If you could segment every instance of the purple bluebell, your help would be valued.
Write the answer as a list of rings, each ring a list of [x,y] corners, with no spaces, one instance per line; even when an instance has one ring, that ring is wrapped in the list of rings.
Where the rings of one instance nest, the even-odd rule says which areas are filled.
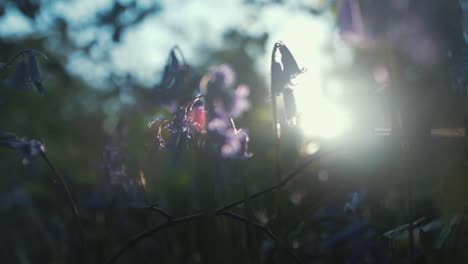
[[[240,85],[234,89],[230,88],[235,84],[235,74],[231,67],[227,65],[222,65],[217,67],[211,68],[205,78],[205,83],[202,82],[202,90],[206,90],[206,100],[205,107],[207,111],[207,130],[212,140],[220,146],[220,152],[222,156],[227,158],[238,157],[250,157],[247,149],[248,141],[248,135],[242,130],[236,128],[233,118],[238,118],[251,107],[248,98],[250,91],[246,85]]]
[[[154,91],[155,93],[151,99],[160,105],[169,105],[174,103],[178,105],[185,104],[191,100],[191,97],[197,86],[198,78],[189,65],[185,61],[179,48],[176,47],[171,50],[164,69],[160,83],[158,85]]]
[[[202,85],[201,89],[206,91],[206,108],[209,114],[209,120],[216,117],[225,116],[232,118],[237,118],[250,108],[250,103],[248,99],[250,92],[249,86],[244,85],[240,85],[234,89],[231,88],[235,81],[235,75],[233,70],[227,65],[222,65],[218,67],[211,68],[205,78],[206,83]]]
[[[8,148],[13,149],[23,158],[22,163],[25,165],[29,164],[30,160],[34,157],[46,152],[46,149],[44,145],[38,141],[33,139],[32,140],[25,138],[18,138],[14,133],[0,131],[0,145]]]
[[[188,147],[188,144],[191,138],[189,121],[187,115],[187,111],[185,107],[180,107],[177,111],[171,123],[167,127],[170,133],[170,135],[166,143],[166,149],[169,149],[178,151],[184,148]]]
[[[289,125],[296,125],[296,117],[297,113],[295,96],[294,96],[292,79],[293,79],[298,75],[304,72],[305,70],[299,67],[294,57],[288,48],[281,42],[277,42],[273,48],[271,66],[271,82],[272,96],[276,96],[283,95],[285,115]]]
[[[283,70],[283,74],[289,78],[289,80],[293,78],[299,74],[304,72],[304,69],[299,68],[299,67],[294,57],[290,51],[287,47],[287,46],[282,43],[280,43],[278,47],[279,51],[281,54],[281,61]],[[291,85],[290,81],[287,84]]]
[[[12,78],[9,81],[10,85],[14,87],[19,90],[29,90],[32,88],[31,83],[29,79],[29,68],[26,60],[20,60],[16,65]]]
[[[230,66],[226,64],[222,64],[222,65],[215,67],[211,68],[208,73],[208,75],[209,81],[214,82],[221,86],[218,87],[228,88],[230,87],[234,84],[236,77],[235,73],[233,70]]]
[[[248,146],[249,138],[247,133],[241,129],[237,130],[235,128],[231,128],[226,131],[224,135],[225,135],[224,142],[221,148],[221,155],[226,158],[240,157],[241,158],[248,158],[253,155],[248,151]]]
[[[45,91],[44,87],[42,83],[46,78],[41,72],[36,57],[33,53],[34,52],[28,52],[28,58],[27,62],[28,66],[28,71],[30,80],[42,96],[45,95]]]
[[[23,58],[17,63],[14,71],[13,76],[9,81],[10,85],[14,87],[19,90],[30,90],[34,86],[41,95],[45,95],[45,90],[43,84],[43,82],[46,78],[41,72],[36,56],[33,51],[28,51],[23,54]]]

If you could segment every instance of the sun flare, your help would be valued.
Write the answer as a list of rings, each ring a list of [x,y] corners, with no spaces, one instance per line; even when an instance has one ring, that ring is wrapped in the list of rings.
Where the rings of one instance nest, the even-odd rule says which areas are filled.
[[[310,17],[296,16],[294,18],[290,18],[282,24],[272,39],[277,40],[282,40],[289,48],[295,57],[300,67],[304,67],[306,71],[298,76],[293,80],[294,84],[294,91],[299,115],[297,122],[304,135],[309,138],[334,138],[340,136],[350,127],[351,121],[349,116],[345,109],[336,101],[331,97],[340,97],[344,87],[342,82],[336,81],[331,82],[326,73],[335,66],[349,64],[352,59],[352,53],[340,40],[336,33],[330,29],[332,23],[328,18],[314,19],[310,19]],[[326,84],[330,91],[329,95],[325,95],[323,91],[324,84]]]
[[[303,134],[307,137],[314,138],[334,138],[343,134],[350,126],[351,122],[348,113],[336,103],[322,93],[320,89],[313,89],[313,87],[318,87],[318,80],[314,80],[313,78],[307,78],[307,71],[303,78],[298,79],[298,83],[295,87],[295,93],[299,115],[298,124],[301,129]]]

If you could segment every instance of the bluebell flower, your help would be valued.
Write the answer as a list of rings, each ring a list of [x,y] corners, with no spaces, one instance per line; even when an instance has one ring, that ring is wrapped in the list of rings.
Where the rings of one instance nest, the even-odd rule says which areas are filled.
[[[166,64],[163,73],[161,80],[155,91],[155,97],[151,99],[154,100],[159,104],[171,104],[175,102],[177,105],[184,104],[191,100],[191,97],[196,88],[196,84],[198,81],[197,75],[193,71],[190,66],[186,63],[180,50],[176,47],[171,50]]]
[[[34,52],[28,52],[28,57],[27,61],[28,67],[28,71],[30,80],[42,96],[45,95],[45,91],[44,87],[42,83],[46,78],[41,72],[36,57],[33,53]]]
[[[166,149],[176,150],[180,150],[188,146],[189,141],[191,137],[190,130],[190,125],[187,116],[186,107],[182,107],[177,110],[171,123],[166,127],[170,133],[170,135],[166,143]]]
[[[226,64],[222,64],[222,65],[215,67],[211,68],[208,73],[208,75],[209,81],[217,83],[219,82],[220,87],[227,88],[231,87],[234,83],[236,78],[235,72],[233,70],[230,66]]]
[[[192,129],[190,128],[195,128],[193,122],[189,115],[189,107],[179,107],[170,120],[168,119],[158,118],[148,124],[149,127],[153,129],[155,133],[155,137],[153,146],[157,149],[167,150],[172,152],[177,155],[181,151],[189,147],[192,136]]]
[[[294,57],[288,48],[281,42],[277,42],[273,48],[271,66],[271,82],[272,96],[276,96],[283,95],[284,107],[286,119],[289,125],[295,125],[297,112],[295,96],[294,96],[292,80],[298,75],[304,72],[304,69],[299,67]]]
[[[196,100],[198,101],[195,101],[191,108],[190,126],[192,127],[199,132],[205,131],[206,121],[206,113],[203,102],[200,100]]]
[[[32,88],[31,83],[29,80],[29,70],[27,62],[24,60],[20,60],[16,65],[12,78],[9,81],[12,86],[19,90],[29,90]]]
[[[248,99],[250,92],[249,86],[244,85],[240,85],[234,89],[231,89],[235,81],[235,74],[231,67],[227,65],[222,65],[210,69],[208,73],[202,80],[200,86],[201,91],[206,94],[206,106],[207,110],[212,117],[208,119],[214,118],[214,116],[222,116],[224,115],[229,117],[236,118],[240,116],[251,107]]]
[[[42,83],[47,78],[41,73],[37,59],[33,51],[27,51],[23,56],[24,58],[17,62],[13,75],[9,82],[14,88],[21,90],[30,90],[34,86],[38,91],[41,95],[45,95],[45,90]]]
[[[207,140],[219,148],[220,154],[224,157],[250,157],[247,149],[248,137],[244,131],[236,129],[233,118],[237,118],[251,107],[248,99],[250,92],[249,87],[245,85],[240,85],[233,89],[235,81],[235,74],[231,67],[227,65],[222,65],[210,69],[200,82],[200,90],[202,94],[198,95],[183,106],[179,106],[173,115],[172,119],[157,119],[147,125],[155,130],[155,144],[157,148],[172,151],[176,154],[183,150],[193,146],[205,144]],[[165,72],[169,72],[171,68],[167,68]],[[174,56],[172,60],[177,61]]]
[[[221,155],[226,158],[231,158],[235,157],[248,158],[252,156],[252,154],[248,152],[248,146],[249,138],[246,132],[241,129],[237,130],[234,128],[230,128],[225,133],[225,139],[224,143],[221,148]]]
[[[279,51],[281,54],[281,60],[283,75],[284,75],[289,79],[288,84],[291,85],[291,84],[290,80],[300,74],[304,72],[304,69],[300,68],[299,67],[294,57],[290,51],[287,47],[287,46],[280,42],[278,46]]]
[[[248,98],[250,91],[247,85],[240,85],[234,89],[231,89],[235,82],[235,75],[233,70],[227,65],[222,65],[210,69],[207,75],[202,80],[200,89],[206,93],[205,107],[207,110],[207,130],[210,137],[214,143],[220,145],[220,152],[222,156],[227,158],[238,157],[249,157],[251,156],[247,149],[248,141],[248,135],[242,130],[236,128],[233,118],[238,118],[251,107]]]
[[[250,94],[250,88],[246,85],[239,85],[235,90],[232,96],[232,104],[229,113],[231,117],[236,118],[240,117],[243,113],[250,109],[250,101],[248,98]]]
[[[169,56],[167,63],[164,68],[164,70],[160,84],[160,89],[171,89],[174,85],[176,82],[176,78],[178,74],[178,72],[180,68],[180,64],[175,54],[174,50],[171,50]]]
[[[34,157],[46,152],[46,149],[44,145],[38,141],[33,139],[32,140],[25,138],[18,138],[15,134],[7,132],[0,131],[0,145],[8,148],[16,150],[17,154],[23,158],[22,162],[24,166],[25,165],[29,164],[30,160]]]

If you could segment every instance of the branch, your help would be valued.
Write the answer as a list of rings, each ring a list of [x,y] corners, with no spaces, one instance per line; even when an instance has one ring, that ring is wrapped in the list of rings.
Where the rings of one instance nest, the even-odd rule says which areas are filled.
[[[266,234],[278,245],[283,244],[285,249],[289,255],[293,257],[297,263],[303,263],[301,259],[297,256],[293,249],[288,246],[284,243],[281,243],[280,239],[267,227],[262,225],[258,223],[255,223],[251,221],[247,218],[229,211],[222,211],[218,214],[221,215],[227,216],[232,219],[236,220],[252,225]]]
[[[64,178],[50,160],[44,151],[41,151],[40,154],[41,156],[53,172],[54,176],[59,180],[66,193],[68,200],[68,202],[72,210],[73,214],[78,226],[80,234],[80,238],[82,243],[83,248],[86,252],[86,243],[85,234],[80,218],[80,214],[75,201],[74,200],[70,190],[68,187]]]
[[[148,209],[149,209],[160,214],[165,217],[167,221],[171,221],[172,217],[171,215],[161,208],[155,205],[151,205],[153,206],[149,206]]]
[[[301,172],[314,162],[322,159],[335,152],[336,148],[322,153],[319,153],[313,156],[307,161],[297,167],[284,177],[283,176],[283,180],[276,184],[263,190],[253,194],[248,197],[248,200],[254,199],[281,188],[285,186],[289,182],[295,178]],[[246,199],[244,198],[231,203],[221,208],[217,209],[217,213],[227,210],[231,208],[245,203]]]
[[[168,220],[166,223],[150,228],[136,235],[126,243],[104,262],[105,264],[109,264],[113,263],[129,249],[136,245],[140,241],[164,229],[166,229],[176,225],[193,221],[198,220],[207,215],[203,213],[199,213],[174,219],[168,218],[171,216],[160,208],[155,207],[158,212],[166,216]],[[314,162],[323,158],[336,151],[334,150],[330,150],[326,152],[317,154],[309,159],[309,160],[292,171],[279,183],[262,191],[256,193],[252,195],[247,199],[244,199],[234,202],[215,211],[214,216],[225,215],[235,219],[249,223],[250,221],[246,218],[228,211],[226,210],[238,205],[243,204],[248,200],[256,198],[273,191],[284,186],[298,175],[302,171]],[[270,230],[258,224],[252,223],[257,228],[261,228],[263,232],[267,233],[271,239],[278,243],[279,240]],[[292,250],[288,249],[288,253],[293,256],[300,263],[302,263]]]
[[[168,220],[166,223],[152,227],[136,235],[127,242],[122,246],[111,256],[105,261],[105,264],[109,264],[114,263],[128,250],[134,246],[139,242],[144,239],[160,231],[177,225],[194,221],[199,220],[207,215],[203,213],[199,213],[191,215],[182,217],[172,220]],[[220,216],[222,215],[230,217],[232,219],[244,222],[248,224],[251,224],[265,233],[275,242],[280,245],[280,239],[268,228],[257,223],[253,223],[248,219],[232,212],[226,211],[222,211],[217,213],[213,216]],[[285,247],[289,255],[290,255],[295,259],[297,263],[303,263],[290,247]],[[165,212],[163,211],[158,211],[159,212]]]
[[[335,190],[332,192],[325,193],[323,197],[319,198],[317,202],[313,204],[310,208],[310,212],[316,210],[325,202],[331,199],[342,190],[345,185],[341,184],[342,185],[337,186]],[[304,222],[309,219],[307,217],[303,217],[302,219],[289,227],[285,233],[284,236],[287,240],[291,234],[292,233],[297,229],[297,227],[304,223]]]
[[[171,227],[180,224],[190,222],[201,219],[206,214],[200,213],[195,214],[170,220],[163,224],[152,227],[136,235],[126,243],[111,256],[105,261],[105,264],[113,263],[129,249],[136,245],[140,241],[160,231]]]

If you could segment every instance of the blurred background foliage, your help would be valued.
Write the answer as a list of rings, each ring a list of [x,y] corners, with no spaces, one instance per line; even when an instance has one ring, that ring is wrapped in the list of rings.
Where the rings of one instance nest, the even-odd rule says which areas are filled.
[[[7,149],[0,149],[0,228],[2,236],[0,254],[3,263],[102,263],[119,246],[135,234],[154,224],[163,222],[164,218],[144,208],[154,203],[176,216],[182,216],[206,208],[215,208],[276,183],[274,167],[275,155],[269,88],[269,65],[265,63],[278,34],[257,26],[265,16],[279,24],[285,21],[275,17],[301,15],[314,21],[322,17],[330,23],[330,39],[338,31],[344,40],[352,32],[349,44],[353,55],[349,63],[332,67],[326,74],[339,78],[344,84],[343,96],[333,99],[352,113],[354,126],[342,137],[331,139],[311,138],[324,149],[339,146],[341,150],[310,167],[278,194],[273,193],[252,201],[248,209],[237,210],[262,224],[266,224],[307,263],[408,263],[408,234],[402,226],[409,222],[407,210],[407,177],[411,178],[413,189],[412,220],[425,219],[415,224],[417,263],[464,263],[468,257],[462,249],[467,242],[464,211],[468,204],[467,143],[463,137],[431,137],[430,128],[466,128],[468,56],[465,27],[467,2],[453,0],[447,1],[358,1],[368,30],[361,31],[343,26],[339,8],[329,1],[228,1],[225,7],[205,1],[198,10],[195,3],[159,1],[65,1],[5,0],[0,3],[0,61],[5,62],[23,49],[32,49],[45,53],[49,59],[40,59],[40,65],[47,78],[44,83],[46,95],[13,89],[9,83],[14,66],[1,73],[0,94],[1,129],[45,143],[49,156],[67,180],[80,210],[89,243],[86,253],[81,253],[77,230],[62,189],[53,182],[49,168],[39,159],[23,167],[20,156]],[[189,153],[176,162],[166,153],[149,151],[154,136],[146,124],[155,117],[170,115],[166,108],[151,103],[172,45],[179,45],[199,79],[213,66],[229,63],[235,71],[237,82],[249,85],[251,108],[236,123],[249,132],[251,159],[224,163],[216,177],[210,179],[217,157]],[[178,226],[147,239],[124,255],[119,262],[208,263],[288,263],[294,261],[281,251],[275,252],[273,243],[265,236],[243,225],[221,218],[216,220]],[[307,158],[308,140],[295,128],[284,128],[281,143],[281,168],[286,173]],[[109,144],[124,152],[126,174],[116,184],[106,175],[104,151]],[[241,27],[235,22],[217,25],[226,16],[238,16],[227,10],[235,2],[250,12]],[[221,20],[193,24],[188,15],[192,12],[210,17],[215,10],[220,10]],[[414,25],[419,31],[396,34],[392,25]],[[376,137],[374,127],[392,127],[392,135]],[[297,41],[315,36],[302,34],[300,28],[293,32]],[[408,4],[406,12],[394,11],[393,3]],[[402,156],[401,143],[411,145],[411,151]],[[307,68],[308,72],[324,74],[318,67]],[[156,54],[147,46],[159,42]],[[346,204],[354,208],[351,213],[342,211]],[[317,87],[323,94],[332,94],[327,88]],[[220,40],[213,37],[211,31],[221,32]],[[157,31],[152,37],[147,23]],[[191,35],[186,32],[205,27]],[[426,49],[427,42],[437,44]],[[301,55],[295,59],[301,64]]]

